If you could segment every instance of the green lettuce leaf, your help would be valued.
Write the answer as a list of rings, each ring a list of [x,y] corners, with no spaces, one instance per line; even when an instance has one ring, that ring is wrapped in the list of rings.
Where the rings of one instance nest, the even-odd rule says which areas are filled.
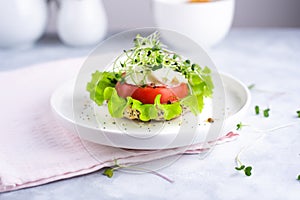
[[[116,89],[112,87],[106,87],[103,93],[104,99],[104,100],[108,100],[108,110],[112,117],[118,118],[122,118],[125,110],[128,106],[131,106],[131,108],[136,110],[139,111],[139,119],[142,121],[149,121],[157,118],[158,117],[158,113],[161,109],[164,113],[164,119],[166,120],[170,120],[181,115],[182,111],[182,108],[179,101],[171,104],[161,104],[160,101],[161,95],[157,95],[155,99],[155,103],[153,104],[144,104],[141,102],[131,97],[127,97],[127,99],[118,96]]]
[[[142,121],[148,121],[154,119],[156,119],[158,116],[158,112],[154,104],[141,104],[143,103],[130,97],[127,98],[127,99],[129,103],[132,107],[132,109],[135,109],[139,111],[140,115],[139,114],[139,119]]]
[[[164,119],[166,120],[170,120],[181,115],[182,111],[182,106],[181,108],[180,102],[175,102],[171,104],[161,104],[160,102],[161,94],[157,95],[154,102],[155,102],[155,106],[164,112]]]
[[[104,98],[104,92],[105,88],[110,87],[114,87],[116,84],[120,76],[118,73],[110,72],[102,72],[96,71],[96,72],[92,74],[92,78],[90,82],[89,81],[86,87],[87,91],[90,92],[90,99],[94,101],[97,105],[101,106],[103,103],[105,99]]]
[[[192,89],[192,93],[196,95],[201,95],[207,97],[211,97],[213,89],[213,84],[210,76],[208,75],[200,75],[200,76],[195,73],[193,73],[189,78],[189,84],[191,85]]]
[[[112,87],[106,87],[104,91],[104,99],[109,101],[108,102],[108,110],[112,117],[121,118],[123,117],[123,114],[126,108],[126,107],[131,106],[133,110],[134,109],[140,112],[139,119],[142,121],[150,121],[148,120],[156,119],[158,115],[158,112],[154,104],[141,104],[143,103],[130,97],[127,97],[127,99],[118,96],[116,89]]]
[[[182,100],[181,102],[186,106],[196,115],[202,112],[202,110],[204,106],[204,97],[211,97],[213,93],[213,88],[214,88],[210,73],[212,72],[210,70],[207,66],[203,69],[199,68],[197,71],[190,74],[189,77],[188,81],[191,87],[191,95],[183,99]]]
[[[199,107],[202,107],[198,105],[198,100],[196,95],[190,95],[184,98],[180,101],[181,103],[181,105],[188,107],[191,112],[195,115],[199,114],[202,111],[199,111]]]
[[[112,98],[111,97],[115,89],[116,88],[111,87],[107,87],[104,89],[103,96],[104,100],[108,100]]]
[[[108,100],[108,107],[109,113],[110,113],[112,117],[118,118],[122,118],[125,109],[128,105],[127,100],[118,96],[117,92],[115,88],[109,87],[110,88],[106,88],[104,93],[108,96],[105,97],[109,97],[108,93],[110,94],[110,98],[106,100]]]

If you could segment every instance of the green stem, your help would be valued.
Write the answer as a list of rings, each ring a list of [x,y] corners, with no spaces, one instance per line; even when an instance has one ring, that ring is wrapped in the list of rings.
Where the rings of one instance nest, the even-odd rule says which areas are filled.
[[[155,171],[148,169],[134,166],[130,166],[122,165],[117,164],[116,167],[112,168],[114,170],[121,169],[121,168],[134,170],[143,172],[150,173],[159,177],[162,178],[170,183],[174,183],[174,181],[167,177]]]
[[[292,122],[294,123],[290,123],[282,125],[268,129],[252,129],[256,132],[263,133],[265,134],[279,130],[285,128],[293,126],[297,124],[299,124],[299,122]]]

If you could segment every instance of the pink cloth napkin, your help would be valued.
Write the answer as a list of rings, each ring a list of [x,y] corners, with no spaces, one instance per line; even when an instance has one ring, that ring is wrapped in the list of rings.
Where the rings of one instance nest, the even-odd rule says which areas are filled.
[[[157,151],[148,151],[126,150],[89,143],[89,152],[76,134],[66,131],[54,118],[52,114],[49,101],[51,93],[62,83],[74,77],[78,71],[82,63],[82,58],[42,64],[17,70],[0,72],[0,89],[1,93],[0,116],[0,192],[9,191],[43,184],[58,180],[85,174],[101,169],[101,168],[114,165],[115,158],[121,163],[139,163],[166,157],[183,152],[181,148]],[[201,145],[194,145],[185,151],[187,153],[198,153],[203,150]],[[225,142],[233,139],[238,135],[233,133],[230,133],[218,139],[219,142]],[[97,160],[91,153],[91,148],[93,153],[97,155]]]

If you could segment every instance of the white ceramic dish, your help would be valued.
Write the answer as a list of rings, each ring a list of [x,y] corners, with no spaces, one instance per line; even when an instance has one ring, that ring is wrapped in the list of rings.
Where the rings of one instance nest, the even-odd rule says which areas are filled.
[[[185,35],[192,39],[203,47],[209,48],[215,45],[223,39],[226,35],[230,29],[233,19],[234,12],[235,0],[214,0],[210,2],[200,3],[188,3],[187,0],[153,0],[153,11],[155,22],[158,27],[167,29],[175,31]]]
[[[104,106],[99,107],[89,100],[87,92],[79,96],[73,96],[74,82],[68,82],[57,89],[51,96],[51,105],[54,113],[57,118],[62,124],[66,128],[77,133],[82,139],[105,145],[133,149],[164,149],[190,145],[191,144],[207,142],[210,130],[217,130],[220,134],[224,134],[233,129],[240,121],[250,104],[250,94],[247,87],[238,80],[231,76],[223,74],[221,76],[223,83],[226,99],[221,99],[220,103],[225,103],[224,117],[225,116],[224,126],[221,128],[223,120],[215,119],[214,123],[207,122],[207,118],[212,117],[212,111],[211,100],[206,100],[206,105],[200,116],[196,118],[190,113],[185,114],[177,119],[166,122],[156,122],[146,123],[123,119],[117,119],[110,116],[106,107]]]
[[[47,2],[39,0],[29,0],[25,1],[21,0],[11,0],[9,1],[0,1],[0,25],[1,29],[0,34],[0,48],[10,48],[25,49],[29,47],[42,36],[46,28],[47,24],[48,11],[47,10]]]

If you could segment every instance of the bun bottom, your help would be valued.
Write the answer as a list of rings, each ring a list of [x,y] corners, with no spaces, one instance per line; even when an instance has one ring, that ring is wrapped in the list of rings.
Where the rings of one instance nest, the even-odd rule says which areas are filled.
[[[131,106],[130,106],[126,107],[126,108],[123,113],[123,117],[128,119],[135,120],[140,120],[139,116],[140,114],[140,112],[138,110],[134,109],[133,110]],[[151,120],[160,121],[169,121],[177,118],[188,111],[187,107],[183,107],[182,105],[182,111],[181,115],[174,117],[173,119],[167,120],[164,118],[164,111],[162,110],[158,110],[158,114],[157,118]]]

